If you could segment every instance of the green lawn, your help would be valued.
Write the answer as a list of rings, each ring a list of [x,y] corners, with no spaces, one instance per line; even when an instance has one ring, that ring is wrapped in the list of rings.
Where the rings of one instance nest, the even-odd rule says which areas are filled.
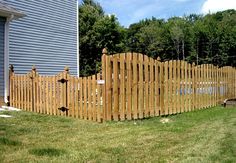
[[[215,108],[169,116],[170,122],[164,124],[159,121],[163,118],[161,117],[152,118],[144,120],[120,122],[109,122],[101,124],[72,118],[44,115],[26,112],[1,112],[0,114],[8,114],[13,116],[13,118],[0,118],[0,162],[81,162],[192,162],[236,162],[236,108],[229,108],[215,107]]]

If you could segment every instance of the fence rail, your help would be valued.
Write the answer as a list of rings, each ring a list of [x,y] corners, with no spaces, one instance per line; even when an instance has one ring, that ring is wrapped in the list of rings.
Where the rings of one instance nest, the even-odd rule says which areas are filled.
[[[148,117],[181,113],[206,108],[213,106],[227,98],[235,98],[236,94],[236,70],[232,67],[223,67],[219,68],[209,64],[195,66],[184,61],[176,60],[161,62],[159,59],[155,60],[139,53],[124,53],[120,54],[110,55],[103,54],[102,59],[102,69],[101,73],[87,77],[77,77],[69,75],[69,69],[65,67],[65,71],[54,76],[39,75],[33,67],[31,72],[25,75],[15,74],[12,68],[10,71],[10,105],[24,110],[53,115],[61,115],[96,121],[113,120],[117,121],[122,120],[140,119]]]

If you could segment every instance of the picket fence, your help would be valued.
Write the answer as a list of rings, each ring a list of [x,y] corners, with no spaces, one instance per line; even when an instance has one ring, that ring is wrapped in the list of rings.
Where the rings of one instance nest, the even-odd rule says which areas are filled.
[[[163,115],[168,115],[197,110],[214,106],[226,99],[236,97],[236,69],[228,66],[219,68],[209,64],[195,66],[184,61],[176,60],[161,62],[159,58],[155,60],[139,53],[124,53],[112,55],[107,55],[105,50],[102,56],[102,70],[98,74],[86,77],[77,77],[69,74],[69,69],[67,68],[62,72],[54,76],[39,75],[34,66],[29,74],[15,74],[13,68],[10,69],[10,106],[20,108],[24,110],[47,114],[68,116],[100,122],[113,120],[119,121],[144,118]]]

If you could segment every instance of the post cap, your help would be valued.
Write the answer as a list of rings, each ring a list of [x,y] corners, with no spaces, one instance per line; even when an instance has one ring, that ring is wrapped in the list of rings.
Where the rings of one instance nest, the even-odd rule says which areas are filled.
[[[34,64],[32,67],[33,72],[34,71],[36,71],[36,68]]]
[[[67,66],[65,66],[64,71],[69,71],[69,67]]]
[[[106,48],[103,48],[102,53],[103,54],[108,54],[108,52]]]
[[[157,61],[161,61],[161,59],[158,55],[157,60]]]
[[[14,72],[14,66],[12,65],[9,66],[10,71]]]

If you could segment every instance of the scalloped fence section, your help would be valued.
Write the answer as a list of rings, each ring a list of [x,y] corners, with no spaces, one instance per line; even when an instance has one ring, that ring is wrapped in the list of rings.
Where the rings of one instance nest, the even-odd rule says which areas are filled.
[[[105,76],[105,100],[104,119],[117,121],[122,120],[140,119],[163,115],[168,115],[208,108],[216,105],[226,99],[235,97],[236,93],[236,70],[232,67],[225,67],[219,68],[209,64],[205,64],[197,66],[188,63],[184,61],[176,60],[171,60],[166,62],[162,62],[138,53],[120,53],[122,54],[109,55],[103,55],[103,69]]]
[[[102,59],[102,70],[100,73],[86,77],[81,77],[71,76],[68,69],[54,76],[39,75],[34,67],[28,74],[15,74],[12,68],[10,71],[10,83],[9,88],[10,98],[10,106],[33,112],[54,115],[69,116],[77,118],[100,122],[113,120],[118,121],[136,119],[140,119],[157,116],[174,114],[208,108],[216,105],[226,99],[235,98],[236,94],[236,70],[232,67],[225,67],[219,68],[209,64],[195,66],[184,61],[174,60],[162,62],[138,53],[120,53],[122,54],[109,55],[103,54]]]

